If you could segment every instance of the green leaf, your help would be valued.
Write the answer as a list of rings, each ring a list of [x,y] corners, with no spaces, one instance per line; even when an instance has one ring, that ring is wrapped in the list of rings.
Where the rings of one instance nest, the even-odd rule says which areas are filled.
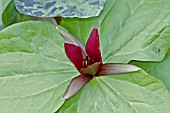
[[[22,22],[28,20],[30,17],[26,15],[24,15],[18,12],[15,7],[13,0],[8,4],[8,5],[4,11],[2,17],[3,22],[5,27],[15,23]]]
[[[84,43],[85,43],[90,34],[91,30],[95,27],[99,28],[101,46],[103,61],[107,63],[111,63],[116,62],[120,63],[128,62],[132,60],[149,61],[159,61],[163,59],[166,53],[170,47],[170,27],[169,29],[170,12],[169,8],[170,4],[169,0],[107,0],[107,1],[103,10],[98,17],[91,18],[85,19],[79,19],[75,18],[71,19],[63,19],[60,24],[64,27],[75,36],[80,39]]]
[[[74,76],[78,75],[77,71],[68,59],[65,54],[63,47],[64,40],[60,36],[55,28],[56,26],[48,22],[38,22],[28,21],[30,22],[21,23],[13,25],[4,29],[0,33],[0,92],[1,90],[0,97],[0,113],[52,113],[58,110],[64,102],[62,97],[66,88],[70,81]]]
[[[170,68],[169,70],[170,64],[170,50],[169,50],[164,60],[160,62],[142,62],[132,61],[131,63],[136,65],[142,68],[147,72],[152,75],[160,79],[164,82],[167,87],[170,93]]]
[[[143,71],[139,71],[141,72],[131,74],[113,75],[107,76],[97,77],[92,80],[75,96],[70,99],[67,100],[61,108],[60,107],[59,113],[169,113],[170,111],[169,107],[170,105],[170,96],[166,88],[163,83],[159,80],[149,75]]]
[[[49,1],[43,0],[28,0],[30,1],[22,0],[15,0],[15,3],[16,7],[21,13],[33,16],[44,17],[54,17],[59,14],[64,17],[73,17],[86,18],[94,16],[98,16],[100,12],[103,8],[103,6],[106,1],[107,0],[47,0]]]
[[[5,9],[10,2],[12,0],[0,0],[0,30],[4,28],[4,25],[2,19],[2,15]]]

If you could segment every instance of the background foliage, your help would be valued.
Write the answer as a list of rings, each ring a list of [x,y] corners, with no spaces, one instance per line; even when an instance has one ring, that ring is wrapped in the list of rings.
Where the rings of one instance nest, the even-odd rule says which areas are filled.
[[[87,0],[83,1],[69,0],[66,4],[61,0],[59,6],[64,7],[68,4],[75,5],[79,9],[78,7],[82,7],[86,8],[83,13],[83,15],[79,15],[79,11],[72,10],[72,7],[67,7],[68,13],[55,12],[50,15],[46,15],[55,7],[58,7],[55,1],[38,1],[12,0],[0,0],[0,29],[2,29],[0,32],[0,113],[55,113],[68,113],[72,112],[77,113],[142,113],[169,113],[170,99],[169,89],[170,89],[169,65],[170,45],[170,28],[169,24],[170,16],[170,12],[169,8],[170,4],[169,0],[107,0],[104,6],[104,0],[93,0],[101,3],[99,7],[94,5],[89,5],[91,2]],[[133,73],[114,75],[110,75],[101,77],[97,77],[92,80],[76,95],[72,98],[67,100],[62,99],[63,94],[68,84],[73,77],[78,76],[78,72],[68,59],[65,54],[63,46],[64,40],[59,34],[55,27],[58,25],[44,21],[50,19],[33,17],[31,16],[52,17],[53,23],[57,22],[61,26],[65,28],[85,44],[89,36],[91,31],[94,27],[98,28],[100,37],[101,50],[104,63],[131,63],[141,67],[140,71]],[[40,13],[27,13],[30,12],[34,12],[33,8],[44,13],[43,15],[36,15]],[[34,20],[44,20],[42,21],[29,21],[33,18],[37,18]],[[80,18],[64,18],[68,16],[70,17],[75,16]],[[70,14],[74,12],[74,15],[63,15],[66,14]],[[49,6],[48,10],[44,9]],[[59,13],[61,16],[56,17]]]

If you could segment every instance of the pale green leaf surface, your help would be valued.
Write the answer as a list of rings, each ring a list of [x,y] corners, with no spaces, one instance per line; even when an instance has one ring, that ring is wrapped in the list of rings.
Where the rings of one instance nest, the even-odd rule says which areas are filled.
[[[103,6],[106,1],[107,0],[28,0],[30,1],[24,0],[15,0],[15,3],[16,7],[21,13],[33,16],[44,17],[55,17],[56,15],[60,15],[64,17],[73,17],[86,18],[96,16],[98,16],[101,11],[103,8]]]
[[[28,21],[30,22],[21,23],[8,27],[0,32],[0,113],[52,113],[59,109],[64,102],[62,97],[67,86],[69,82],[72,78],[78,74],[74,67],[69,61],[65,54],[63,47],[64,40],[59,35],[55,28],[56,26],[48,22],[38,22]]]
[[[152,75],[162,80],[162,83],[163,81],[169,90],[170,93],[170,50],[169,50],[164,60],[160,62],[140,62],[134,61],[130,62],[142,68],[147,72]]]
[[[143,71],[142,71],[130,74],[114,75],[112,75],[100,77],[95,78],[82,89],[77,95],[72,98],[65,101],[64,105],[60,108],[59,113],[169,113],[170,111],[169,107],[170,105],[170,96],[166,88],[163,83],[159,80],[149,75]]]
[[[170,46],[170,37],[169,39],[170,33],[169,23],[170,17],[170,10],[169,8],[170,4],[169,0],[107,0],[104,8],[98,17],[91,18],[85,19],[63,19],[60,24],[82,41],[84,44],[88,38],[93,27],[98,27],[100,35],[101,49],[104,62],[108,63],[109,62],[113,63],[114,62],[128,62],[132,60],[149,61],[159,61],[163,59]]]

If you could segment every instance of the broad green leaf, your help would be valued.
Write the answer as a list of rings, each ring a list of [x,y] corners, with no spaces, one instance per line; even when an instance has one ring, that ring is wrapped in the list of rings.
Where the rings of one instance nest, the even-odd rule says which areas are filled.
[[[170,12],[169,8],[170,4],[169,0],[107,0],[104,8],[98,17],[91,18],[85,19],[79,19],[75,18],[71,19],[63,19],[60,24],[64,27],[85,44],[86,41],[90,34],[91,30],[95,27],[99,28],[101,46],[103,61],[107,63],[109,62],[113,63],[114,62],[128,62],[132,60],[149,61],[159,61],[163,59],[170,46],[170,30],[169,26],[170,16]]]
[[[163,113],[169,113],[170,98],[169,94],[167,90],[161,81],[143,72],[110,76],[98,77],[94,79],[89,83],[75,96],[69,100],[67,100],[63,107],[62,105],[65,101],[61,99],[68,84],[72,78],[78,75],[78,74],[75,68],[68,59],[65,54],[63,47],[64,40],[60,36],[55,28],[56,26],[48,22],[38,22],[28,21],[30,22],[19,23],[6,28],[0,32],[0,104],[0,113],[44,113],[52,113],[58,110],[62,106],[59,112],[67,111],[72,113],[91,113],[95,112],[100,113],[104,113],[106,109],[108,113],[111,112],[119,113],[123,112],[130,113],[144,113],[142,112],[151,113],[159,113],[163,111]]]
[[[60,37],[59,33],[55,29],[56,26],[48,22],[38,22],[28,21],[30,22],[21,23],[13,25],[4,29],[0,33],[0,113],[52,113],[57,111],[64,102],[62,97],[67,86],[72,78],[78,74],[76,70],[66,56],[63,47],[64,40]]]
[[[2,15],[5,9],[10,2],[12,0],[0,0],[0,30],[4,28],[4,25],[2,19]]]
[[[142,71],[131,74],[114,75],[98,77],[95,78],[89,83],[75,96],[65,101],[64,105],[60,108],[59,113],[169,113],[170,111],[169,107],[170,105],[170,96],[166,88],[163,83],[159,80],[149,75],[143,71]]]
[[[64,17],[73,17],[86,18],[94,16],[98,16],[100,12],[103,8],[103,6],[106,1],[107,0],[28,0],[30,1],[24,0],[15,0],[15,3],[16,7],[21,13],[33,16],[44,17],[55,17],[56,15],[60,15]]]
[[[169,90],[170,93],[170,50],[169,50],[165,58],[162,62],[140,62],[134,61],[130,62],[142,68],[147,72],[152,75],[162,80],[165,84]]]
[[[26,15],[24,15],[18,12],[15,7],[13,0],[12,0],[5,9],[2,15],[2,19],[5,27],[10,25],[16,23],[28,20],[30,17]]]

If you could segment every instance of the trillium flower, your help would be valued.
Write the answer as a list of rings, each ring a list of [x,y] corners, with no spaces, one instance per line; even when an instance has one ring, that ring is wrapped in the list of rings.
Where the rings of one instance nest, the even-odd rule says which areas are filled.
[[[115,63],[110,63],[104,64],[102,63],[102,59],[100,49],[99,37],[98,30],[95,28],[93,29],[87,42],[85,47],[77,38],[76,38],[67,31],[64,29],[60,27],[57,27],[58,30],[61,35],[65,40],[64,46],[66,54],[69,59],[74,65],[80,73],[80,75],[72,79],[64,94],[63,98],[66,99],[67,99],[73,96],[87,83],[94,77],[96,77],[108,75],[121,74],[125,73],[134,72],[139,70],[141,69],[131,64]]]

